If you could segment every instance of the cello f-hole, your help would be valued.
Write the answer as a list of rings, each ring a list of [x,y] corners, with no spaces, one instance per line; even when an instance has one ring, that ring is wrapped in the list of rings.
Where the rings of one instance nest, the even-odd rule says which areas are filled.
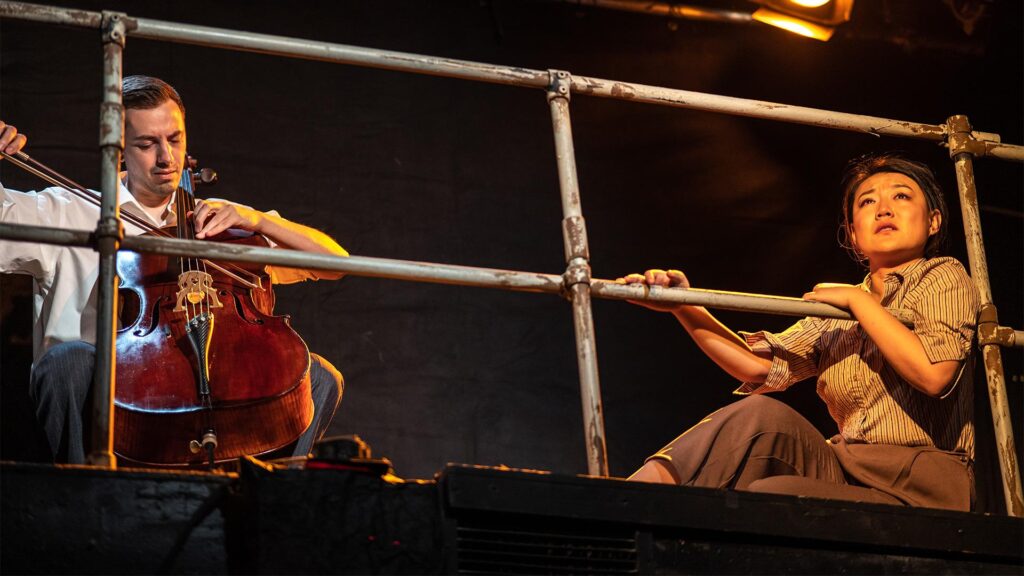
[[[127,289],[120,289],[118,292],[118,318],[121,328],[128,328],[137,324],[141,318],[141,303],[139,295],[135,290]]]
[[[264,321],[258,316],[251,314],[237,293],[229,293],[235,306],[238,316],[247,322],[256,325],[263,325]]]

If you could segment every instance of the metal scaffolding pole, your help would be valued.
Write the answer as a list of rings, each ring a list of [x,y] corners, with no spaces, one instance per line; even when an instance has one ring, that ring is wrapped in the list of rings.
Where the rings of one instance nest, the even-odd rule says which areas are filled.
[[[567,72],[551,70],[547,96],[552,120],[563,213],[562,227],[567,268],[564,277],[564,284],[572,302],[587,458],[588,474],[596,476],[609,476],[603,414],[598,370],[595,334],[591,306],[589,252],[585,223],[582,213],[569,109],[571,76]]]
[[[409,281],[564,295],[564,275],[474,267],[359,256],[344,257],[282,249],[276,249],[146,236],[128,236],[121,241],[121,249],[171,256],[201,257],[216,261],[248,262],[288,267],[338,271],[353,275]],[[679,303],[717,309],[800,317],[809,316],[849,320],[854,319],[849,312],[824,303],[805,301],[800,298],[692,288],[666,288],[657,286],[625,285],[606,280],[590,278],[591,297],[618,300],[642,300]],[[95,248],[92,232],[0,223],[0,239]],[[1006,347],[1024,347],[1024,332],[1000,325],[999,345]],[[913,326],[913,313],[890,308],[891,313],[905,325]]]
[[[546,89],[550,86],[547,71],[359,47],[348,45],[140,18],[126,19],[128,34],[141,38],[383,69],[492,83]],[[864,133],[926,140],[942,144],[948,136],[945,126],[860,115],[754,100],[581,76],[572,77],[569,89],[572,93],[795,123]],[[100,13],[50,7],[21,2],[0,1],[0,16],[83,27],[99,27],[101,20]],[[1024,161],[1024,146],[1003,144],[998,134],[974,131],[973,137],[979,143],[977,155]]]
[[[116,458],[113,451],[113,428],[116,360],[116,317],[118,280],[116,271],[117,251],[124,232],[119,216],[119,170],[124,143],[124,109],[122,103],[122,68],[125,37],[124,14],[104,12],[102,20],[103,46],[103,99],[100,113],[101,189],[100,217],[96,229],[96,249],[99,254],[99,276],[97,286],[96,360],[93,384],[91,450],[87,457],[88,464],[106,468],[116,468]]]
[[[971,136],[971,127],[967,117],[958,115],[948,118],[950,156],[954,161],[972,278],[979,292],[981,306],[978,325],[978,340],[984,364],[1005,500],[1008,513],[1014,516],[1024,516],[1024,501],[1018,467],[998,336],[998,318],[991,291],[973,168],[973,155],[978,146]]]

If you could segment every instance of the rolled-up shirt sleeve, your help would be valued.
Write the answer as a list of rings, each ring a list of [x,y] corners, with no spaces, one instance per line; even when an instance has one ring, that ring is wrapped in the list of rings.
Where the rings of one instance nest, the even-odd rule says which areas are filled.
[[[321,278],[317,270],[267,265],[266,270],[270,277],[272,284],[291,284],[311,280],[320,280]],[[270,210],[265,213],[278,217],[283,218],[277,210]],[[266,238],[272,248],[277,248],[280,246],[269,238]]]
[[[950,261],[935,267],[927,272],[904,306],[914,312],[914,332],[918,337],[931,363],[953,360],[957,361],[964,360],[970,354],[976,327],[979,299],[976,288],[964,269],[958,262]]]
[[[819,345],[821,330],[821,320],[814,318],[804,318],[783,332],[776,334],[763,331],[753,333],[739,332],[753,351],[760,355],[770,355],[772,365],[763,383],[745,382],[733,392],[740,395],[765,393],[784,390],[793,384],[818,374]]]

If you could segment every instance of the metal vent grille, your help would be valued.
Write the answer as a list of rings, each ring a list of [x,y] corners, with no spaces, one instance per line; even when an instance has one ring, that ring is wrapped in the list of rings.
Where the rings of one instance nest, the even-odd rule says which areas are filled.
[[[598,534],[581,526],[576,530],[527,530],[493,527],[474,527],[459,525],[456,530],[458,574],[631,574],[639,571],[636,533],[619,531],[619,534]]]

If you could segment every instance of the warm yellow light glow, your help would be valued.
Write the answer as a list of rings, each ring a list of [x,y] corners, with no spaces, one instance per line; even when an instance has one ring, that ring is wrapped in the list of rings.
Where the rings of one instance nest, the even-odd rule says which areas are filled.
[[[811,8],[817,8],[826,4],[832,0],[789,0],[794,4],[804,7]]]
[[[788,16],[784,14],[763,8],[753,12],[752,18],[763,23],[778,27],[800,35],[822,41],[826,41],[830,39],[835,29],[829,27],[818,25],[813,23]]]

